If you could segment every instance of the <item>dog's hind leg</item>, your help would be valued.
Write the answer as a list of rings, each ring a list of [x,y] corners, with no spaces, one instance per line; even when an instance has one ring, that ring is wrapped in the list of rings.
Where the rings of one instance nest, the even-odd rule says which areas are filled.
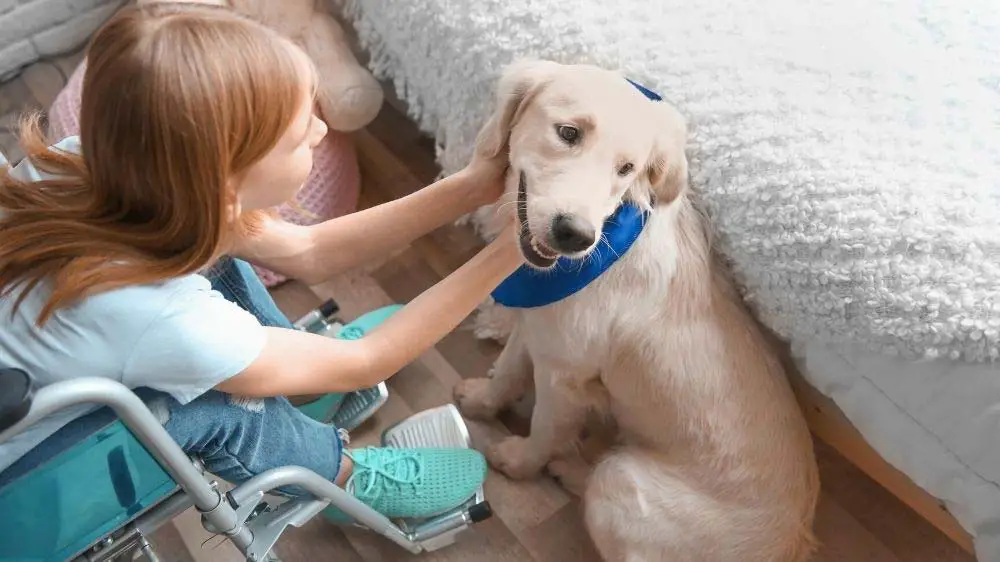
[[[663,461],[636,447],[627,447],[610,454],[596,466],[589,479],[583,499],[585,524],[594,543],[606,562],[641,562],[682,561],[689,562],[730,561],[733,559],[714,556],[712,538],[717,512],[706,504],[707,498],[686,484],[683,479],[661,465]]]
[[[454,398],[463,414],[473,419],[486,419],[494,417],[498,412],[519,400],[529,390],[532,380],[532,363],[526,346],[523,340],[523,328],[515,327],[494,366],[488,378],[474,378],[461,381],[454,387]]]
[[[546,467],[546,472],[558,480],[561,485],[569,492],[579,497],[583,497],[588,479],[598,461],[610,451],[616,440],[617,430],[613,419],[606,417],[601,411],[596,411],[587,424],[585,434],[580,440],[578,446],[564,453],[553,457]]]
[[[554,458],[546,465],[546,472],[558,481],[562,487],[575,496],[582,497],[585,491],[588,477],[594,468],[576,451],[572,451]]]

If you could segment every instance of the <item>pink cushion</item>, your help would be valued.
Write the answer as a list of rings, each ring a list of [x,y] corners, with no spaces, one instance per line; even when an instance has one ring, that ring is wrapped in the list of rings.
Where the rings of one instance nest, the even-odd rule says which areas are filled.
[[[312,171],[305,185],[296,196],[295,204],[285,204],[279,207],[279,213],[284,219],[296,224],[308,225],[356,211],[360,186],[360,177],[354,144],[350,136],[331,130],[314,152],[314,163]],[[86,64],[85,60],[75,71],[64,88],[58,95],[48,113],[50,135],[56,139],[79,134],[79,112],[83,77]],[[255,266],[257,272],[267,286],[273,286],[287,279],[274,272]]]

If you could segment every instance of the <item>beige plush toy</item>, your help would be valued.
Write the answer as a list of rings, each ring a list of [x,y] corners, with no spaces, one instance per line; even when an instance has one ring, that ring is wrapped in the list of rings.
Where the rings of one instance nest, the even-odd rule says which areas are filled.
[[[275,29],[301,46],[317,66],[319,78],[317,101],[321,117],[331,129],[344,132],[358,130],[374,120],[383,103],[383,92],[378,82],[356,59],[341,26],[328,10],[329,0],[187,0],[193,2],[227,5]],[[136,0],[139,5],[154,3],[159,0]]]

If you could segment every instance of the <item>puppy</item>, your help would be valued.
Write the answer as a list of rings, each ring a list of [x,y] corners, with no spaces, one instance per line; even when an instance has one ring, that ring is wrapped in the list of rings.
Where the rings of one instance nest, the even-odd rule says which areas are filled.
[[[620,74],[589,66],[530,61],[511,65],[499,82],[496,112],[480,132],[477,149],[493,156],[509,151],[507,198],[518,203],[499,206],[500,211],[519,213],[521,250],[531,268],[550,269],[560,256],[585,261],[601,239],[603,223],[624,200],[647,210],[645,226],[628,251],[597,279],[567,298],[540,308],[508,309],[514,318],[512,330],[490,378],[465,380],[455,388],[455,399],[466,416],[486,419],[519,399],[533,382],[536,394],[530,437],[510,437],[488,448],[490,463],[511,478],[530,478],[546,468],[569,489],[583,496],[586,527],[606,561],[652,561],[771,562],[804,560],[814,548],[812,527],[819,485],[810,435],[772,343],[755,322],[711,250],[705,223],[688,198],[685,121],[668,102],[649,100]],[[580,457],[575,444],[590,408],[611,416],[617,429],[617,441],[593,467]]]

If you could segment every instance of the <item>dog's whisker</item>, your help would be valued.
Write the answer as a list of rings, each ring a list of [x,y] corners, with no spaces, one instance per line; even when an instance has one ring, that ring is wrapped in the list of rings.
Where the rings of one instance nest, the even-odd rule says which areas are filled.
[[[601,242],[604,242],[610,250],[616,256],[619,260],[622,256],[616,251],[614,247],[607,238],[606,233],[602,232],[601,238]]]

